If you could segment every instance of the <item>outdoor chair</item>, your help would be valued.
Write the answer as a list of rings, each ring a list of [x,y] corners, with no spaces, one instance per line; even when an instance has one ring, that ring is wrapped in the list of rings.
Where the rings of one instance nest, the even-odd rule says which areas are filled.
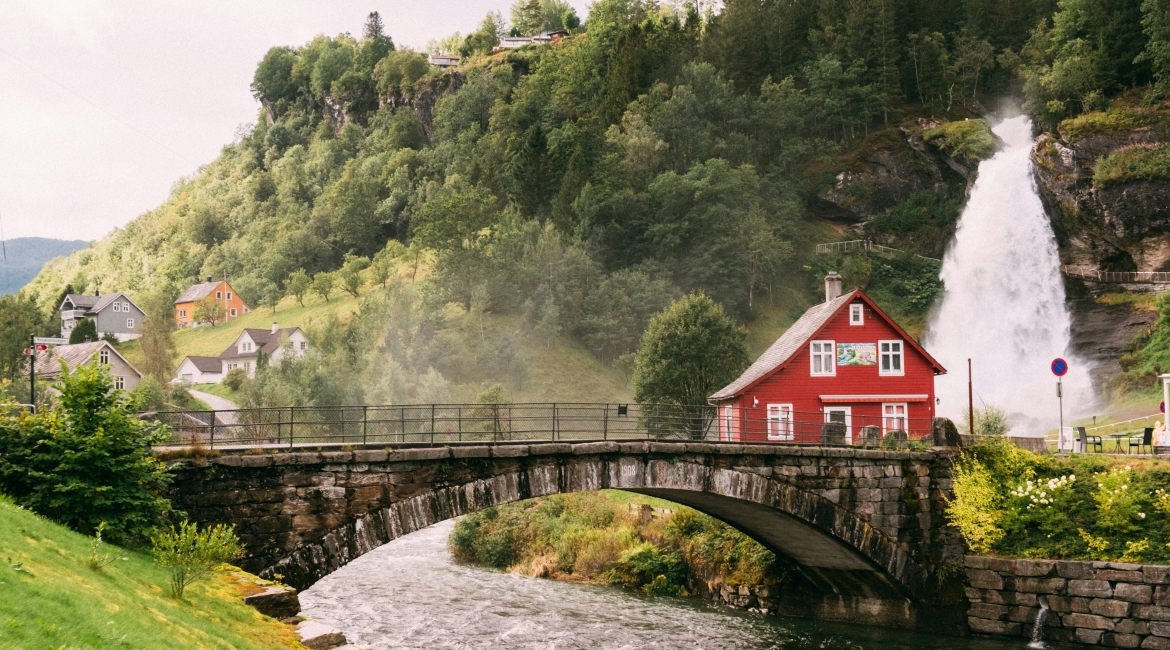
[[[1090,445],[1095,446],[1097,451],[1102,454],[1103,450],[1103,444],[1100,436],[1088,436],[1084,427],[1077,427],[1078,434],[1082,449],[1082,453],[1088,453]]]
[[[1136,435],[1129,437],[1129,448],[1131,452],[1134,447],[1138,448],[1140,454],[1143,447],[1152,448],[1153,436],[1154,427],[1146,427],[1140,436]]]

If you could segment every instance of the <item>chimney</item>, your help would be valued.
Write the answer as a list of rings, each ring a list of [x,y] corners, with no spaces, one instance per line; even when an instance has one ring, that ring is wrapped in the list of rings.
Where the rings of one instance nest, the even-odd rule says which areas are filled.
[[[829,302],[841,296],[842,294],[842,277],[835,271],[831,271],[825,278],[825,286],[826,302]]]
[[[210,283],[213,281],[212,277],[213,276],[209,275],[207,277],[207,282]]]
[[[271,331],[272,333],[276,333],[279,330],[278,323],[273,321]]]

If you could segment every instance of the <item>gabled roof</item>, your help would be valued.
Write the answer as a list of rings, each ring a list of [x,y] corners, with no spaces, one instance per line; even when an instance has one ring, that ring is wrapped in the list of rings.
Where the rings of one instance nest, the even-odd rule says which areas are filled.
[[[859,298],[863,301],[881,318],[896,330],[908,345],[919,352],[932,366],[937,374],[943,374],[947,371],[893,320],[887,315],[867,296],[857,289],[830,301],[816,305],[809,309],[742,374],[732,383],[710,396],[708,400],[715,401],[729,399],[739,395],[776,371],[781,369],[848,304]]]
[[[200,372],[207,373],[222,373],[222,364],[219,357],[199,356],[186,356],[183,361],[190,361]],[[183,364],[180,361],[180,366]]]
[[[256,357],[259,351],[263,351],[266,355],[271,355],[279,349],[283,341],[288,339],[295,332],[301,331],[299,327],[282,328],[273,333],[270,329],[245,328],[229,348],[222,353],[218,358],[223,359],[246,358]],[[242,353],[238,351],[239,340],[246,333],[256,346],[256,350]]]
[[[51,347],[48,351],[38,353],[35,366],[38,377],[50,379],[61,375],[60,361],[64,360],[67,366],[72,370],[91,361],[101,349],[106,348],[116,356],[141,378],[143,374],[131,364],[107,341],[99,341]]]
[[[66,302],[72,304],[75,309],[89,309],[96,303],[99,297],[80,294],[67,294],[58,309],[63,310]]]
[[[218,287],[222,281],[216,281],[214,282],[205,282],[192,285],[187,289],[175,300],[175,304],[197,301],[203,299]]]
[[[117,292],[100,296],[93,296],[78,294],[68,294],[63,300],[58,310],[64,310],[64,306],[66,302],[73,304],[75,309],[85,309],[87,314],[97,313],[103,310],[110,304],[121,298],[133,305],[137,308],[140,313],[144,311],[139,307],[122,292]]]

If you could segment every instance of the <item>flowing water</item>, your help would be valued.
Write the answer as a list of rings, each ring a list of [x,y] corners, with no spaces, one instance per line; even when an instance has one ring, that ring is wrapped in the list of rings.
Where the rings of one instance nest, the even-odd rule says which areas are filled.
[[[454,563],[445,544],[454,523],[448,521],[395,540],[340,569],[301,594],[304,614],[345,631],[350,642],[370,650],[406,649],[641,650],[679,649],[890,650],[1007,650],[1027,648],[1026,640],[971,639],[909,633],[901,631],[754,615],[708,605],[698,599],[646,597],[615,587],[585,585],[530,578]]]
[[[1000,120],[992,129],[1006,145],[978,168],[978,177],[942,265],[945,292],[939,308],[929,324],[925,345],[949,372],[935,382],[941,402],[938,413],[960,421],[967,408],[967,358],[972,359],[976,408],[989,404],[1003,409],[1022,427],[1037,432],[1055,427],[1058,415],[1056,380],[1049,367],[1054,357],[1064,357],[1071,367],[1064,380],[1065,414],[1087,411],[1093,398],[1086,364],[1070,356],[1070,325],[1055,238],[1036,189],[1031,166],[1032,124],[1026,116]]]

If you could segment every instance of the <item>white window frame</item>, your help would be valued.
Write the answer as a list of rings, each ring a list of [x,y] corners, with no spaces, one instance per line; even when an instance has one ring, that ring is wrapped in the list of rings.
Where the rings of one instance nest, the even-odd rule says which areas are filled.
[[[217,291],[216,294],[216,299],[219,300],[223,298],[222,292]]]
[[[230,311],[230,316],[232,317],[236,317],[237,315],[237,309],[235,308],[231,308]]]
[[[125,382],[124,377],[119,376],[115,376],[114,379],[115,380],[114,385],[115,388],[121,390],[125,388]]]
[[[864,303],[852,303],[850,306],[850,326],[864,326]]]
[[[883,435],[893,431],[908,431],[908,403],[904,402],[898,403],[882,403],[882,429]],[[895,408],[902,407],[902,415],[891,415],[887,414],[887,407]],[[893,421],[901,420],[901,427],[890,426]]]
[[[99,363],[105,364],[109,364],[109,350],[105,349],[100,350],[98,355]]]
[[[230,301],[231,299],[232,301],[232,294],[229,290],[229,292],[226,292],[226,300]]]
[[[180,311],[179,309],[179,317],[181,318],[185,318],[187,314],[185,309],[181,309]]]
[[[299,348],[302,352],[303,351],[307,350],[307,342],[305,341],[300,341],[299,344]]]
[[[836,376],[836,344],[835,340],[816,340],[809,343],[810,359],[810,376]],[[829,362],[827,371],[823,368],[819,373],[816,369],[818,359],[823,362],[827,355]]]
[[[768,422],[767,437],[768,441],[785,441],[789,442],[794,440],[793,405],[789,403],[769,403],[767,407],[767,418]]]
[[[845,418],[845,444],[852,445],[852,415],[850,406],[825,406],[823,409],[824,419],[825,423],[831,423],[830,414],[833,412],[844,412]]]
[[[723,441],[728,442],[732,441],[732,436],[734,417],[734,407],[731,405],[724,405],[724,434]]]
[[[126,325],[127,329],[134,329],[135,325],[135,321],[133,318],[129,318],[128,320],[127,318]]]
[[[130,304],[128,303],[121,303],[123,312],[128,313],[131,311],[130,308]]]
[[[121,310],[120,303],[114,302],[116,303],[112,303],[112,311],[116,312],[120,312]]]
[[[900,340],[878,340],[878,354],[879,376],[904,376],[905,372],[905,341]],[[891,361],[889,370],[886,370],[886,361],[887,355]],[[898,369],[893,368],[893,361],[896,357]],[[892,348],[896,344],[898,351],[894,352]],[[884,349],[884,346],[890,346],[889,350]]]

